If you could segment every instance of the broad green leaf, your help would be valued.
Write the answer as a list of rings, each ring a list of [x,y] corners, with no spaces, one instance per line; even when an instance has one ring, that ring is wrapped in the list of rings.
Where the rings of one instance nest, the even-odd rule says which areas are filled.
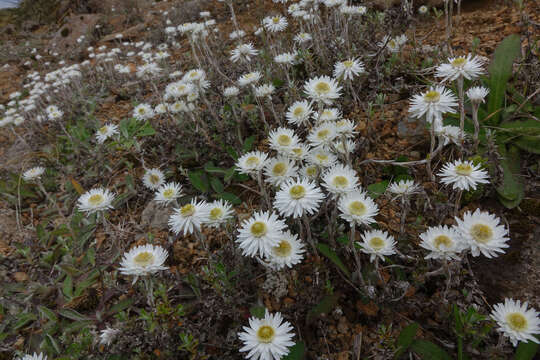
[[[224,185],[222,183],[219,179],[215,177],[211,177],[210,180],[210,184],[212,188],[215,192],[219,194],[223,193],[224,189]]]
[[[531,341],[526,342],[528,343],[520,342],[519,344],[514,357],[514,360],[530,360],[534,359],[536,354],[537,354],[539,346],[538,344]]]
[[[399,335],[397,341],[398,350],[396,352],[394,358],[397,359],[404,354],[406,350],[410,347],[415,337],[418,330],[419,326],[418,324],[413,322],[404,328]]]
[[[59,354],[61,351],[60,347],[56,341],[50,334],[46,334],[45,336],[45,340],[51,348],[53,348],[56,353]]]
[[[331,295],[324,296],[322,300],[313,308],[310,311],[307,316],[308,323],[312,319],[322,314],[325,314],[331,312],[337,304],[339,297],[336,293]]]
[[[318,243],[317,245],[317,249],[325,256],[329,259],[342,271],[349,277],[352,276],[350,272],[341,260],[335,251],[330,248],[329,246],[323,243]]]
[[[124,310],[131,306],[133,304],[134,300],[132,299],[125,299],[120,301],[110,308],[108,312],[111,315]]]
[[[71,298],[73,297],[73,284],[72,277],[69,275],[67,275],[63,283],[63,285],[62,289],[63,293],[66,297]]]
[[[296,344],[292,346],[289,350],[290,350],[289,354],[282,358],[282,360],[300,360],[304,359],[305,355],[305,344],[302,342],[297,342]]]
[[[29,324],[31,322],[38,319],[37,318],[35,314],[29,313],[22,313],[17,316],[17,320],[14,325],[13,330],[18,330]]]
[[[504,159],[501,162],[501,166],[503,170],[503,184],[496,189],[499,196],[499,199],[504,206],[508,208],[514,208],[520,203],[524,196],[524,186],[519,177],[521,159],[520,161],[519,151],[516,147],[512,146],[506,152],[505,145],[499,146],[499,150]]]
[[[98,279],[100,274],[97,268],[89,274],[87,278],[76,285],[76,288],[74,294],[75,297],[82,295],[85,289],[91,286],[96,283]]]
[[[206,175],[199,171],[191,171],[188,173],[188,177],[191,183],[195,188],[204,193],[208,192],[209,188],[209,184]]]
[[[204,167],[204,170],[209,173],[218,174],[225,174],[227,170],[227,169],[220,168],[215,166],[213,163],[214,162],[207,162]]]
[[[252,148],[253,144],[255,140],[255,136],[251,136],[247,138],[246,138],[243,145],[243,151],[245,152],[249,152]]]
[[[431,342],[423,340],[415,340],[411,345],[411,349],[419,355],[420,355],[422,359],[427,360],[452,360],[448,353],[441,348],[437,345]]]
[[[380,182],[372,184],[367,187],[368,193],[374,200],[385,192],[388,186],[389,182],[388,180],[385,180]]]
[[[263,319],[265,315],[266,308],[263,306],[252,306],[250,309],[250,314],[255,317],[261,319]]]
[[[59,314],[64,317],[77,321],[87,321],[91,319],[88,317],[72,309],[61,309],[60,311],[59,309]]]
[[[218,194],[218,197],[224,200],[226,200],[230,202],[235,205],[239,205],[243,202],[242,201],[239,197],[234,194],[228,192],[224,192],[220,194]]]
[[[138,137],[141,137],[154,135],[157,133],[156,132],[149,122],[147,121],[140,127],[135,135]]]
[[[506,90],[508,81],[512,75],[513,63],[519,56],[521,51],[521,43],[519,35],[513,34],[504,39],[497,47],[494,54],[494,58],[489,67],[489,85],[490,91],[487,106],[487,110],[488,114],[492,114],[502,108],[504,103]],[[488,120],[489,123],[495,125],[499,123],[502,112],[498,112]]]
[[[46,307],[41,305],[37,307],[39,312],[41,313],[42,317],[47,318],[49,321],[56,322],[58,321],[58,318],[54,312]]]

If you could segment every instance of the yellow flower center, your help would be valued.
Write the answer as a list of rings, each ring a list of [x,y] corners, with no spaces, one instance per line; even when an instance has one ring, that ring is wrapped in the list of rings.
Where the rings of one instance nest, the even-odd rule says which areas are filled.
[[[273,254],[279,257],[287,257],[291,255],[292,250],[291,246],[289,242],[285,240],[281,240],[278,246],[273,247]]]
[[[195,212],[195,206],[192,204],[187,204],[182,207],[181,207],[180,211],[181,215],[185,217],[192,216]]]
[[[315,166],[311,166],[306,168],[306,174],[310,177],[315,177],[317,174],[317,168]]]
[[[388,47],[393,49],[396,48],[397,48],[397,42],[396,44],[395,40],[390,40],[388,43]]]
[[[296,107],[293,111],[293,115],[297,117],[303,116],[304,112],[305,112],[303,108],[301,107]]]
[[[88,200],[89,203],[94,206],[101,204],[104,200],[104,199],[103,195],[99,194],[95,194],[91,196],[90,197]]]
[[[221,208],[217,207],[215,208],[213,208],[210,212],[210,219],[213,220],[217,220],[221,218],[223,214],[223,210]]]
[[[452,67],[457,68],[462,68],[466,63],[466,59],[463,57],[459,57],[455,59],[451,62]]]
[[[385,246],[385,244],[384,240],[379,237],[374,237],[369,240],[369,245],[370,245],[372,249],[377,251],[381,249]]]
[[[329,117],[333,115],[332,111],[328,110],[325,110],[323,111],[321,116]]]
[[[191,72],[189,76],[192,78],[193,78],[197,76],[197,72]]]
[[[432,91],[428,91],[424,96],[424,101],[428,103],[435,103],[439,101],[440,99],[440,93],[434,90],[430,90]]]
[[[278,17],[274,17],[273,16],[272,21],[274,24],[278,24],[280,20],[280,18]]]
[[[144,108],[141,108],[138,110],[139,114],[145,114],[145,112],[146,112]]]
[[[158,184],[160,180],[160,177],[159,176],[155,174],[151,174],[149,177],[149,182],[153,184]]]
[[[324,130],[320,130],[317,134],[317,138],[323,140],[327,138],[329,134],[330,131],[327,129],[322,129]]]
[[[258,165],[260,161],[258,157],[254,156],[250,156],[246,161],[246,165],[250,167],[256,166]]]
[[[108,128],[106,127],[108,126],[104,126],[100,128],[99,131],[101,134],[106,134]]]
[[[282,146],[286,146],[290,145],[292,141],[290,137],[287,135],[283,134],[279,136],[277,140],[278,144]]]
[[[460,175],[465,176],[470,176],[473,170],[471,166],[471,165],[464,163],[462,164],[458,164],[455,168],[455,172]]]
[[[163,197],[167,199],[172,198],[174,195],[174,189],[170,188],[166,189],[163,193]]]
[[[332,182],[335,187],[339,188],[343,188],[347,186],[348,186],[349,182],[348,179],[344,176],[338,175],[340,176],[335,176]]]
[[[146,267],[150,265],[154,262],[154,255],[150,252],[142,252],[140,253],[134,257],[134,261],[137,265],[142,267]]]
[[[345,61],[344,60],[343,65],[347,68],[351,68],[353,65],[353,61],[349,60]]]
[[[267,234],[267,225],[264,223],[260,221],[256,221],[258,222],[255,222],[251,225],[250,230],[253,236],[257,237],[261,237]]]
[[[508,324],[512,330],[517,331],[523,331],[527,329],[528,327],[528,322],[526,318],[523,314],[519,313],[509,313],[506,317]]]
[[[328,83],[324,82],[318,82],[315,87],[315,91],[319,94],[325,94],[331,91],[330,86]]]
[[[435,247],[439,250],[441,245],[442,245],[446,248],[451,248],[453,242],[452,241],[448,236],[444,235],[440,235],[436,237],[433,242]]]
[[[366,207],[362,202],[358,201],[354,201],[350,203],[348,207],[351,214],[357,216],[361,216],[365,214],[366,212]]]
[[[303,149],[299,147],[297,148],[293,148],[291,151],[297,156],[299,156],[303,154]]]
[[[292,187],[291,187],[289,191],[290,195],[293,199],[300,199],[304,197],[306,193],[306,189],[301,185],[296,185]]]
[[[285,175],[287,168],[286,164],[281,162],[276,164],[275,164],[272,171],[275,176],[281,176]]]
[[[324,154],[317,154],[316,157],[320,162],[324,162],[328,160],[328,156]]]
[[[275,336],[275,330],[271,327],[267,325],[263,325],[258,329],[257,333],[257,337],[259,341],[259,342],[266,343],[271,343]]]
[[[472,236],[477,242],[482,243],[484,244],[489,242],[492,238],[493,237],[493,233],[492,229],[488,226],[483,224],[476,224],[471,228],[470,232]]]

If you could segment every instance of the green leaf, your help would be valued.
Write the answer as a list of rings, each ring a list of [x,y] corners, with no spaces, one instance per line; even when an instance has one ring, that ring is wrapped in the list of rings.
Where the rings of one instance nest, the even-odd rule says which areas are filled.
[[[330,248],[327,244],[322,243],[318,243],[317,245],[317,249],[325,256],[329,259],[342,271],[349,277],[352,276],[350,272],[341,260],[335,251]]]
[[[252,306],[250,309],[250,314],[255,317],[259,319],[263,319],[265,315],[266,308],[263,306]]]
[[[61,350],[60,347],[56,341],[50,334],[46,334],[45,336],[45,340],[50,347],[54,349],[54,351],[58,354],[60,354]]]
[[[289,354],[282,358],[282,360],[299,360],[304,359],[305,355],[305,346],[304,342],[297,342],[296,344],[292,346],[289,350],[290,350]]]
[[[385,180],[380,182],[372,184],[367,187],[368,193],[374,200],[385,192],[388,186],[389,182],[388,180]]]
[[[64,317],[77,321],[87,321],[91,319],[88,317],[72,309],[61,309],[60,311],[59,309],[59,314]]]
[[[218,197],[224,200],[226,200],[230,202],[235,205],[239,205],[243,202],[242,201],[239,197],[234,194],[227,192],[223,192],[220,194],[218,194]]]
[[[56,322],[58,321],[58,318],[54,312],[46,307],[41,305],[37,307],[38,310],[44,319],[45,318],[49,320],[49,321]]]
[[[224,189],[224,185],[222,183],[219,179],[215,177],[211,177],[210,180],[210,184],[212,188],[215,192],[219,194],[223,193]]]
[[[111,316],[112,315],[118,312],[122,311],[126,309],[132,305],[134,301],[133,299],[125,299],[120,301],[110,308],[108,312]]]
[[[429,360],[452,360],[448,353],[441,348],[437,345],[431,342],[423,340],[415,340],[411,345],[411,349],[419,355],[420,355],[422,359]]]
[[[526,342],[528,343],[520,342],[519,344],[514,357],[514,360],[530,360],[534,359],[536,354],[537,354],[539,346],[538,344],[531,341]]]
[[[335,294],[324,296],[322,300],[313,308],[310,311],[307,316],[307,321],[309,322],[314,318],[323,314],[330,313],[328,312],[332,311],[337,304],[340,295],[333,293]]]
[[[524,186],[519,178],[520,170],[520,164],[521,162],[519,154],[519,149],[513,146],[510,147],[507,152],[505,145],[499,146],[499,151],[503,157],[501,164],[503,171],[503,184],[496,189],[499,196],[499,199],[504,206],[510,209],[519,205],[524,196]]]
[[[71,298],[73,297],[73,281],[71,276],[69,275],[67,275],[63,283],[62,291],[66,297]]]
[[[204,193],[208,192],[209,188],[209,184],[206,175],[199,171],[191,171],[188,173],[188,177],[191,183],[195,188]]]
[[[204,169],[206,172],[216,174],[225,174],[227,170],[228,169],[225,169],[217,167],[210,161],[205,164]]]
[[[147,121],[139,128],[135,135],[137,137],[141,137],[154,135],[157,133],[156,132],[150,123]]]
[[[519,57],[521,50],[521,43],[519,35],[513,34],[504,39],[498,46],[494,54],[494,58],[489,67],[489,71],[490,77],[488,82],[490,90],[487,107],[488,113],[489,114],[497,113],[491,117],[488,121],[491,124],[498,124],[502,113],[497,111],[503,107],[507,85],[508,81],[512,75],[513,62]]]
[[[245,139],[243,146],[243,151],[245,152],[249,152],[252,148],[253,144],[255,140],[255,136],[254,135]]]
[[[97,268],[89,274],[87,278],[76,285],[76,288],[74,294],[75,297],[82,295],[85,289],[91,286],[96,283],[98,279],[100,274]]]
[[[22,313],[17,316],[17,320],[14,325],[13,330],[18,330],[24,327],[34,320],[37,320],[37,316],[32,313]]]
[[[398,349],[395,354],[394,358],[397,359],[410,347],[415,337],[418,330],[419,326],[418,324],[413,322],[404,328],[399,335],[397,342]]]

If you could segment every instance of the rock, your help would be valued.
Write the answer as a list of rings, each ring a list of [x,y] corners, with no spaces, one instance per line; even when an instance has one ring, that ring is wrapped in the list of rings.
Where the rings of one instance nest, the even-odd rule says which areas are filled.
[[[159,205],[155,201],[151,201],[144,209],[141,215],[141,224],[149,226],[151,228],[157,229],[164,230],[168,229],[168,220],[171,210],[169,207],[163,207]]]
[[[414,137],[423,136],[425,131],[426,131],[424,123],[422,119],[416,119],[412,117],[408,117],[408,118],[401,120],[398,125],[397,133],[399,137],[406,138]]]
[[[96,25],[102,20],[102,14],[78,14],[76,15],[72,15],[66,18],[64,25],[56,32],[51,42],[50,50],[55,51],[60,51],[64,49],[77,46],[77,39],[82,36],[87,36],[94,30]]]

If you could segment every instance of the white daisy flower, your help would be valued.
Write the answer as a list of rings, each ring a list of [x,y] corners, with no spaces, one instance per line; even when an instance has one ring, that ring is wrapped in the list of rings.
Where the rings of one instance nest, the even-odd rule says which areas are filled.
[[[344,155],[353,153],[356,149],[358,145],[358,143],[348,139],[345,142],[337,138],[336,139],[336,140],[333,144],[332,149],[336,152]]]
[[[276,15],[276,16],[269,17],[265,17],[262,22],[265,29],[270,32],[278,32],[282,31],[287,27],[288,23],[286,18],[280,15]]]
[[[243,327],[244,331],[238,334],[239,338],[244,345],[239,352],[248,352],[245,358],[256,360],[278,360],[290,353],[290,347],[295,344],[291,339],[295,336],[292,332],[293,328],[290,323],[284,320],[279,312],[272,315],[266,309],[264,319],[259,319],[253,316],[249,320],[249,327]]]
[[[337,160],[336,156],[327,150],[322,148],[314,148],[308,156],[308,161],[312,164],[316,165],[322,168],[326,168],[334,165]]]
[[[119,271],[124,275],[135,276],[133,283],[135,283],[139,276],[143,276],[150,275],[162,270],[166,270],[168,268],[164,264],[168,256],[168,254],[166,250],[160,246],[148,244],[134,247],[126,253],[125,252],[120,265]]]
[[[114,196],[109,190],[99,187],[101,188],[95,188],[88,191],[79,197],[78,202],[78,207],[79,211],[85,212],[90,214],[95,212],[102,211],[113,208],[112,203]]]
[[[355,123],[351,120],[347,119],[342,119],[340,120],[335,122],[336,132],[339,136],[345,135],[347,138],[354,137],[356,134],[355,127],[356,127]]]
[[[418,8],[418,10],[419,14],[423,15],[427,14],[427,13],[429,10],[427,6],[425,5],[423,5]]]
[[[30,169],[25,171],[22,176],[24,180],[28,182],[36,180],[41,178],[41,177],[45,171],[44,167],[37,166],[39,167],[34,167]]]
[[[186,204],[180,208],[174,209],[174,213],[169,218],[168,224],[171,230],[177,235],[182,232],[184,236],[188,234],[192,234],[194,230],[201,231],[201,225],[208,222],[210,215],[210,210],[208,204],[203,201],[198,202],[193,198],[190,203]]]
[[[478,104],[483,103],[485,102],[485,98],[489,93],[489,89],[481,86],[476,86],[478,87],[472,87],[467,90],[466,94],[469,99],[472,103]]]
[[[297,218],[302,217],[304,214],[311,215],[318,211],[320,204],[325,197],[320,188],[310,181],[304,178],[305,179],[290,179],[281,184],[280,190],[276,193],[275,197],[274,206],[282,216]]]
[[[426,114],[426,121],[431,124],[434,119],[442,124],[442,115],[445,113],[456,113],[455,107],[458,105],[457,99],[451,91],[441,86],[437,86],[424,93],[415,95],[414,95],[410,101],[409,113],[415,118],[419,118]]]
[[[336,121],[336,120],[340,119],[342,115],[340,110],[336,108],[325,108],[327,109],[323,109],[319,116],[318,112],[317,114],[313,114],[314,119],[320,122]]]
[[[273,185],[278,186],[285,181],[297,175],[298,169],[294,162],[290,159],[286,157],[281,156],[271,159],[267,162],[264,168],[264,173],[266,177],[266,182],[270,183]]]
[[[143,181],[144,186],[152,190],[156,190],[157,189],[164,183],[165,177],[163,173],[163,172],[156,168],[151,168],[153,169],[147,169],[144,174],[142,179]]]
[[[443,126],[439,128],[434,129],[437,136],[442,140],[443,146],[447,145],[451,142],[457,145],[461,145],[461,137],[466,138],[466,133],[456,126],[450,125],[446,125],[448,126]]]
[[[528,309],[528,301],[521,304],[520,300],[515,301],[506,297],[504,303],[495,304],[490,316],[496,322],[498,326],[497,330],[509,338],[514,347],[520,342],[530,342],[540,343],[536,335],[540,334],[540,323],[539,312],[532,308]]]
[[[118,128],[118,126],[113,124],[106,124],[97,130],[96,135],[97,142],[101,144],[103,143],[109,138],[119,133]]]
[[[337,79],[342,79],[345,81],[348,79],[352,80],[356,76],[361,73],[365,72],[365,69],[363,65],[359,60],[355,59],[351,59],[340,62],[337,62],[334,67],[333,77]]]
[[[306,100],[302,101],[297,101],[290,106],[286,114],[286,118],[289,123],[298,126],[307,122],[312,114],[313,112],[310,103]]]
[[[359,185],[359,180],[355,170],[346,165],[340,164],[338,163],[327,170],[322,176],[322,185],[331,193],[335,195],[341,195],[349,193],[354,191],[358,189]]]
[[[244,221],[239,228],[239,234],[236,240],[242,250],[243,255],[253,257],[257,256],[258,253],[260,257],[270,257],[273,246],[278,246],[282,236],[282,233],[287,227],[284,221],[280,220],[277,215],[271,212],[255,212],[250,219]]]
[[[102,345],[109,345],[113,342],[115,338],[120,332],[120,330],[118,329],[111,328],[107,326],[106,329],[101,330],[100,332],[99,339],[99,343]]]
[[[413,180],[401,180],[398,182],[392,182],[388,187],[388,191],[393,194],[399,196],[409,196],[418,193],[422,192],[422,187],[414,182]]]
[[[250,62],[252,57],[258,55],[258,50],[255,49],[251,43],[246,43],[248,44],[241,44],[231,51],[231,53],[230,60],[234,62],[242,61],[249,62]]]
[[[362,247],[361,251],[365,253],[370,255],[370,261],[373,262],[377,257],[384,261],[384,256],[392,255],[396,253],[395,248],[396,243],[393,237],[384,231],[376,230],[371,231],[366,231],[361,237],[363,242],[358,242],[356,243]]]
[[[275,90],[275,87],[271,84],[264,84],[255,88],[255,96],[258,97],[271,97]]]
[[[463,216],[463,220],[456,218],[458,230],[463,238],[470,246],[472,256],[477,257],[481,253],[488,258],[497,257],[499,253],[504,253],[504,249],[510,246],[506,243],[510,240],[508,236],[508,231],[496,216],[489,213],[480,211],[480,209],[476,209],[474,213],[467,211]]]
[[[446,163],[438,174],[441,178],[441,182],[446,185],[452,184],[454,190],[458,189],[467,191],[471,189],[475,190],[478,183],[489,183],[487,170],[481,169],[480,165],[476,165],[471,161],[456,160],[455,162]]]
[[[454,227],[449,227],[443,224],[442,226],[430,227],[423,233],[419,235],[421,241],[420,246],[431,252],[425,256],[425,259],[434,259],[459,260],[459,254],[464,250],[468,248],[468,245],[464,242],[459,233]]]
[[[291,234],[289,230],[282,232],[279,242],[277,246],[272,247],[271,255],[269,258],[270,266],[278,270],[286,267],[290,268],[295,265],[301,262],[303,258],[303,253],[305,252],[304,245],[298,238],[298,236]]]
[[[34,352],[34,354],[32,355],[28,354],[24,355],[21,359],[20,357],[19,360],[47,360],[47,356],[45,354],[41,353],[38,354]]]
[[[167,112],[167,105],[165,103],[161,103],[157,105],[156,105],[154,109],[154,112],[159,115],[164,114]]]
[[[274,57],[274,61],[279,64],[290,65],[294,65],[296,61],[296,54],[288,52],[289,53],[283,53],[278,55]]]
[[[482,68],[483,62],[481,61],[475,56],[469,54],[465,57],[462,56],[454,58],[449,58],[447,63],[439,65],[436,70],[435,76],[443,78],[442,81],[450,80],[451,81],[458,79],[459,77],[463,77],[469,80],[474,80],[484,73]]]
[[[133,115],[134,118],[141,121],[153,118],[154,116],[154,111],[150,105],[146,104],[142,103],[144,104],[140,104],[134,108]]]
[[[298,143],[293,146],[284,150],[282,154],[296,161],[300,162],[304,160],[309,156],[310,150],[309,146],[306,145],[301,143]]]
[[[378,213],[379,209],[376,203],[365,193],[358,191],[354,191],[345,195],[339,199],[338,206],[341,213],[341,217],[352,225],[356,224],[359,225],[368,225],[376,222],[374,218]]]
[[[341,96],[340,92],[342,89],[335,80],[327,76],[321,76],[308,80],[304,86],[304,90],[309,98],[313,99],[314,101],[321,102],[328,105],[332,103],[332,101],[337,99]]]
[[[174,201],[182,195],[182,189],[181,185],[175,182],[165,184],[161,185],[157,190],[155,194],[154,200],[159,204],[164,206]]]
[[[307,139],[312,147],[321,147],[328,148],[333,142],[337,135],[335,123],[331,122],[324,122],[319,125],[311,130],[308,135]]]
[[[261,73],[257,71],[253,72],[252,72],[242,75],[238,80],[238,84],[241,86],[245,86],[251,84],[257,83],[262,77]]]
[[[261,170],[262,170],[266,163],[268,156],[268,154],[258,151],[254,151],[247,153],[240,157],[236,162],[236,166],[239,172],[249,175],[254,175]]]
[[[169,84],[166,86],[165,91],[164,99],[166,100],[173,99],[177,99],[183,96],[185,96],[194,91],[194,85],[191,83],[183,81],[178,81]]]
[[[270,148],[274,149],[279,153],[283,153],[299,144],[300,140],[293,130],[281,127],[271,131],[269,135],[269,142]]]
[[[245,31],[241,30],[236,30],[238,31],[234,31],[229,34],[229,38],[234,40],[235,39],[242,38],[246,35]]]
[[[233,217],[233,212],[232,205],[228,202],[220,199],[208,204],[209,214],[207,222],[204,224],[210,227],[217,228],[228,221]]]
[[[204,70],[200,69],[192,69],[187,72],[183,77],[183,81],[184,81],[192,83],[202,80],[206,78],[206,74]]]
[[[228,87],[224,89],[223,94],[226,97],[233,97],[238,95],[240,91],[239,90],[237,87],[233,86],[232,87]]]
[[[301,44],[304,43],[308,42],[312,40],[312,36],[308,33],[303,32],[298,34],[294,37],[294,41]]]

